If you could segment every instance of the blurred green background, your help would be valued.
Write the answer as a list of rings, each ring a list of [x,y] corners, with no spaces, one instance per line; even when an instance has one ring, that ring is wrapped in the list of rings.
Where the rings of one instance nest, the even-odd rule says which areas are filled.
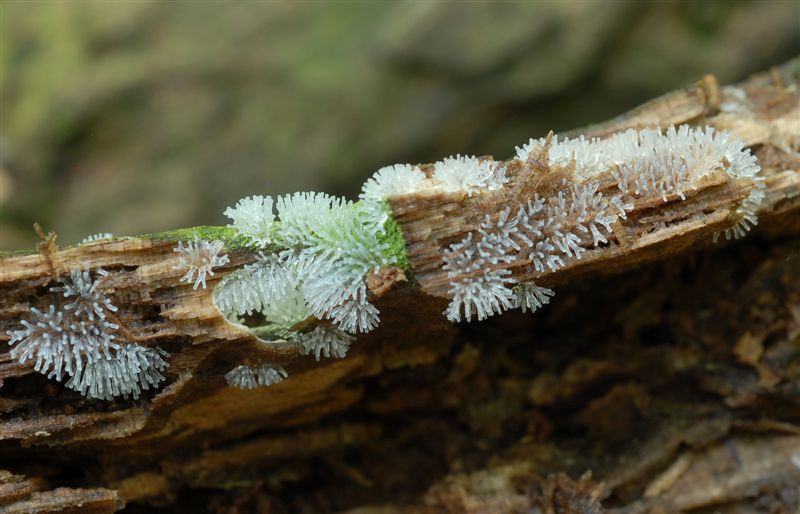
[[[611,2],[389,2],[33,1],[3,0],[0,4],[0,102],[0,249],[29,248],[34,242],[33,221],[58,232],[61,245],[101,231],[124,235],[202,224],[226,224],[222,211],[244,195],[319,190],[356,197],[361,182],[379,167],[397,162],[430,162],[454,153],[508,155],[528,138],[604,120],[651,98],[714,72],[723,84],[794,57],[800,49],[800,5],[797,1]]]

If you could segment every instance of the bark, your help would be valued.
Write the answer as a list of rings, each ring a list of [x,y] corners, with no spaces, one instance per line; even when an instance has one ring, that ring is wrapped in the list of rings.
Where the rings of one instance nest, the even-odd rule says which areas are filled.
[[[510,313],[483,323],[455,326],[444,319],[448,281],[441,268],[441,250],[474,229],[491,198],[456,195],[412,195],[394,199],[390,205],[406,239],[411,275],[387,268],[369,282],[382,316],[380,328],[357,339],[346,359],[318,361],[299,355],[291,343],[262,341],[244,327],[226,322],[210,300],[214,283],[255,257],[237,250],[203,290],[179,282],[173,240],[130,238],[59,249],[52,239],[33,254],[4,257],[0,263],[0,342],[33,307],[48,308],[47,286],[73,269],[102,267],[111,273],[102,281],[119,308],[117,315],[127,341],[170,351],[166,385],[138,400],[90,401],[0,352],[0,470],[0,512],[111,512],[115,510],[185,512],[324,512],[349,510],[361,513],[538,512],[794,512],[800,504],[796,483],[800,480],[800,168],[800,62],[796,61],[722,89],[712,77],[653,101],[617,119],[573,133],[601,138],[623,129],[688,124],[726,129],[744,140],[758,157],[768,187],[757,230],[741,243],[711,246],[711,234],[723,228],[742,191],[711,180],[686,202],[637,211],[615,230],[613,243],[587,253],[585,259],[554,272],[526,276],[559,292],[549,306],[532,316]],[[267,388],[240,390],[226,386],[223,374],[240,363],[284,365],[290,378]]]

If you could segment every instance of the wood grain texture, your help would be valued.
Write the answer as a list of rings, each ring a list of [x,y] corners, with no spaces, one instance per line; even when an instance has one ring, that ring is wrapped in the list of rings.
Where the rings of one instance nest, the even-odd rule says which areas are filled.
[[[770,230],[775,224],[782,225],[781,231],[799,228],[800,190],[800,96],[794,63],[783,68],[781,72],[757,76],[740,85],[720,88],[712,77],[708,77],[695,86],[668,94],[608,123],[569,133],[569,137],[603,138],[625,130],[688,124],[699,127],[709,126],[727,131],[744,141],[757,156],[766,182],[766,198],[759,211],[760,222]],[[619,270],[709,245],[713,234],[729,227],[731,213],[747,193],[718,169],[682,202],[676,196],[666,203],[637,204],[624,220],[617,222],[608,244],[587,250],[579,260],[573,258],[556,271],[530,272],[526,260],[519,260],[512,266],[506,266],[518,281],[535,280],[537,284],[551,287],[584,273]],[[452,244],[475,232],[487,213],[494,213],[520,200],[510,199],[502,190],[469,197],[464,193],[419,193],[393,198],[391,204],[393,214],[403,230],[415,279],[426,294],[447,299],[450,279],[443,267],[443,252]],[[519,161],[507,161],[507,175],[513,177],[521,172]],[[616,188],[613,183],[601,183],[599,192],[606,192]]]
[[[720,88],[712,78],[653,101],[617,119],[573,133],[602,138],[623,129],[672,124],[711,125],[742,137],[758,157],[768,186],[756,235],[738,244],[711,248],[711,233],[725,227],[730,209],[743,193],[722,176],[712,176],[689,200],[640,209],[616,229],[613,244],[587,252],[584,258],[555,272],[523,277],[563,290],[546,312],[531,319],[512,313],[487,325],[454,326],[444,319],[448,282],[441,269],[441,251],[474,228],[489,198],[447,194],[415,195],[392,199],[391,208],[405,235],[412,272],[409,277],[388,268],[370,283],[382,318],[380,328],[357,339],[346,359],[314,361],[283,341],[268,342],[223,319],[210,298],[214,286],[226,274],[253,260],[254,255],[236,251],[203,290],[181,283],[173,241],[121,239],[0,259],[0,344],[32,307],[44,308],[52,301],[48,286],[72,269],[101,267],[110,272],[101,287],[113,301],[127,340],[171,352],[166,384],[138,400],[91,401],[0,353],[0,469],[0,512],[51,512],[67,507],[79,512],[108,512],[127,504],[134,511],[197,512],[213,504],[218,512],[436,512],[606,512],[681,511],[753,500],[746,487],[781,489],[797,475],[791,465],[764,456],[797,451],[796,356],[800,350],[800,271],[797,240],[800,230],[800,137],[798,60],[734,86]],[[244,391],[225,386],[224,373],[240,363],[284,365],[289,379],[268,388]],[[723,462],[733,452],[762,467]],[[726,465],[725,475],[708,471]]]

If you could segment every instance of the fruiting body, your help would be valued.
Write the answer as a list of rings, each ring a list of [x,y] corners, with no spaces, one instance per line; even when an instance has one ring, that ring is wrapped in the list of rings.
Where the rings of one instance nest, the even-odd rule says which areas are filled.
[[[19,362],[35,361],[34,370],[60,382],[64,376],[71,377],[65,385],[88,397],[109,400],[119,396],[138,398],[141,392],[161,383],[165,378],[161,373],[167,366],[167,353],[159,349],[152,349],[133,344],[124,344],[117,341],[116,333],[121,326],[107,319],[119,310],[99,288],[100,279],[94,278],[89,270],[73,270],[68,278],[61,280],[61,285],[49,288],[50,293],[57,293],[58,302],[50,305],[46,312],[32,307],[33,318],[21,321],[22,329],[8,332],[11,337],[9,344],[14,346],[9,355]],[[96,269],[95,275],[101,277],[109,275],[103,269]]]
[[[99,241],[112,239],[114,238],[113,234],[109,233],[99,233],[88,236],[81,241],[81,244],[85,244],[87,243]]]
[[[241,365],[234,368],[224,376],[229,386],[244,389],[253,389],[259,387],[266,387],[280,382],[289,375],[282,367],[274,366],[253,367],[244,365]]]
[[[620,244],[615,229],[635,209],[651,208],[659,203],[687,201],[702,186],[707,178],[722,171],[749,194],[734,210],[727,236],[740,237],[756,222],[764,185],[754,156],[737,140],[722,132],[685,126],[678,128],[629,130],[601,140],[542,138],[518,147],[515,166],[470,156],[452,156],[423,169],[409,165],[384,166],[364,184],[359,205],[320,193],[297,193],[277,198],[276,206],[280,221],[274,226],[275,241],[283,247],[265,269],[247,268],[245,274],[222,282],[230,291],[217,293],[222,311],[262,311],[268,320],[277,316],[267,308],[289,297],[298,321],[302,314],[330,320],[339,328],[350,333],[366,332],[378,326],[378,311],[369,301],[364,276],[380,267],[392,263],[380,238],[388,220],[385,199],[400,195],[448,192],[470,196],[487,195],[482,204],[483,220],[460,241],[454,242],[443,252],[443,268],[449,279],[451,302],[445,313],[453,321],[482,319],[514,307],[531,312],[548,303],[553,291],[529,282],[520,283],[518,276],[534,277],[560,269],[599,247]],[[281,266],[292,270],[291,278],[269,271]]]
[[[193,290],[201,286],[205,290],[207,275],[214,276],[213,268],[224,265],[229,262],[228,256],[224,254],[220,256],[219,252],[223,249],[224,243],[218,240],[210,242],[204,240],[197,239],[187,243],[186,247],[181,240],[173,251],[180,254],[179,263],[172,269],[181,270],[185,270],[185,274],[179,281],[190,283],[194,280]]]
[[[257,196],[252,196],[241,199],[234,207],[225,210],[224,215],[234,221],[229,227],[235,228],[243,235],[247,237],[254,243],[261,247],[263,247],[271,241],[271,232],[275,217],[273,211],[273,201],[271,197]]]
[[[345,357],[350,345],[355,339],[353,336],[333,327],[319,326],[312,331],[307,333],[296,335],[296,341],[302,354],[306,355],[313,354],[318,362],[321,356],[328,358],[333,357],[341,359]]]
[[[479,159],[473,156],[465,156],[457,155],[435,163],[433,174],[433,179],[441,187],[450,192],[464,192],[470,195],[501,189],[507,181],[504,164],[492,161]]]
[[[165,378],[161,372],[165,370],[168,365],[165,359],[169,357],[168,353],[160,349],[147,348],[137,345],[124,345],[115,350],[114,355],[93,361],[77,372],[65,385],[90,398],[109,400],[121,396],[127,398],[132,395],[137,400],[142,391],[158,386]]]
[[[749,189],[748,195],[734,211],[731,228],[725,231],[727,237],[742,237],[757,221],[757,210],[763,198],[764,183],[754,156],[745,148],[743,143],[711,128],[697,129],[671,127],[663,133],[655,129],[630,130],[602,140],[568,139],[561,141],[557,138],[533,140],[516,151],[523,176],[512,177],[515,187],[511,196],[503,199],[503,207],[496,212],[489,212],[478,228],[446,250],[443,261],[450,280],[451,303],[445,313],[453,321],[481,319],[513,307],[534,310],[547,302],[553,291],[533,285],[519,284],[508,268],[513,264],[529,275],[556,271],[593,248],[614,243],[614,225],[638,206],[651,206],[658,203],[684,201],[699,188],[705,178],[720,170]],[[556,187],[551,183],[542,193],[515,186],[536,173],[547,183],[549,176],[562,177]]]

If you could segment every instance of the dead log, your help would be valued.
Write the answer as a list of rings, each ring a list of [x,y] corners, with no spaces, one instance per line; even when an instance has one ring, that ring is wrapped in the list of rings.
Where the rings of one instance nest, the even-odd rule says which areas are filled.
[[[0,512],[110,512],[122,507],[194,512],[209,505],[218,512],[439,512],[685,512],[712,507],[721,512],[798,507],[796,484],[800,476],[798,360],[800,353],[800,62],[794,61],[734,86],[719,87],[713,77],[653,101],[617,119],[576,133],[601,138],[625,129],[686,124],[727,130],[745,141],[757,157],[767,184],[757,232],[738,244],[712,247],[711,235],[723,228],[742,191],[711,180],[687,201],[634,212],[615,231],[615,240],[560,270],[528,276],[560,291],[556,302],[530,318],[512,313],[482,324],[457,326],[444,320],[448,279],[441,268],[441,251],[477,227],[488,199],[457,194],[411,195],[392,199],[391,209],[405,236],[411,276],[387,268],[369,284],[383,317],[380,328],[359,338],[346,359],[316,362],[286,342],[262,340],[244,327],[226,321],[212,303],[211,290],[222,277],[254,259],[253,251],[229,245],[230,260],[202,290],[181,282],[174,246],[186,233],[103,241],[58,249],[52,238],[33,253],[1,257],[0,268],[0,343],[34,307],[46,310],[52,299],[47,287],[73,269],[102,268],[110,273],[102,282],[120,310],[115,314],[129,341],[171,353],[166,385],[136,400],[92,401],[0,353],[0,468],[8,470],[0,485]],[[233,365],[264,362],[285,366],[291,378],[267,388],[244,390],[228,387],[223,376]]]

